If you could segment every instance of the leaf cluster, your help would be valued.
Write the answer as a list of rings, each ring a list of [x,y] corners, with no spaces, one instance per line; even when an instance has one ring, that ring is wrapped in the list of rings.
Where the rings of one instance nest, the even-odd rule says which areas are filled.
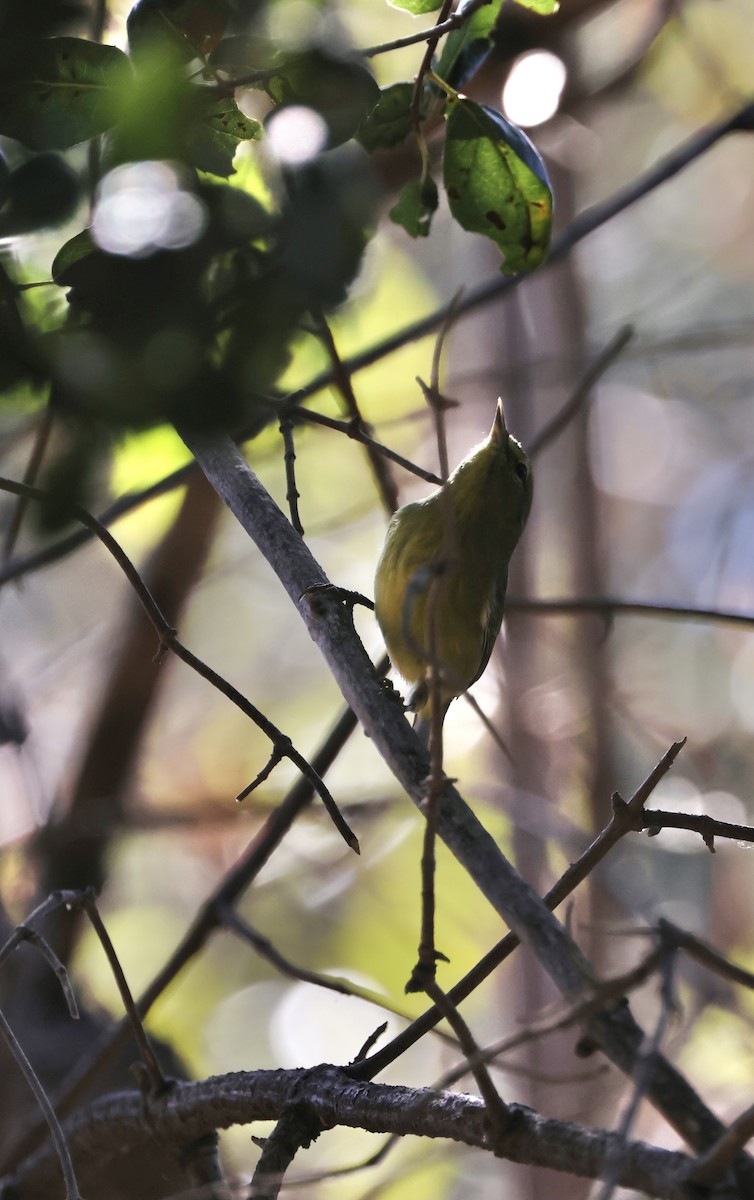
[[[369,156],[415,136],[422,151],[423,173],[404,188],[390,215],[413,236],[428,236],[439,196],[425,144],[424,124],[439,112],[445,119],[444,186],[452,215],[463,228],[493,238],[505,256],[505,272],[529,271],[544,259],[549,239],[551,198],[545,167],[530,141],[498,113],[463,96],[457,90],[490,51],[500,3],[466,5],[431,70],[381,91],[366,61],[328,38],[272,42],[255,11],[251,19],[222,0],[139,0],[128,16],[129,53],[110,45],[23,25],[0,36],[0,133],[6,140],[6,158],[0,158],[0,235],[13,236],[69,225],[78,211],[86,226],[64,240],[52,264],[52,282],[69,301],[40,327],[30,297],[9,280],[5,317],[15,348],[0,372],[0,388],[47,384],[56,420],[68,432],[52,478],[60,501],[86,501],[98,459],[119,431],[169,422],[232,430],[265,423],[259,399],[273,393],[303,331],[345,301],[376,225],[382,190]],[[283,111],[314,114],[323,135],[311,153],[267,153],[264,128]],[[249,147],[239,176],[233,163],[241,146]]]

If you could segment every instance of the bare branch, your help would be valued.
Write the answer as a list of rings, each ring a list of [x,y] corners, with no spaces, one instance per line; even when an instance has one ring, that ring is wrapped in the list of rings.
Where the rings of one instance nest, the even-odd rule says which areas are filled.
[[[700,1156],[688,1177],[690,1183],[709,1185],[726,1172],[736,1156],[754,1135],[754,1104],[737,1117],[719,1139],[705,1154]]]
[[[175,631],[166,620],[150,591],[116,539],[94,516],[79,506],[73,504],[70,508],[71,516],[89,528],[107,548],[129,581],[160,639],[158,657],[170,650],[229,699],[264,732],[283,757],[287,757],[312,782],[335,826],[350,848],[359,853],[358,840],[345,821],[327,787],[308,762],[296,749],[290,739],[232,685],[190,651],[177,639]],[[40,501],[45,499],[45,493],[41,490],[0,477],[0,489]]]
[[[185,967],[202,949],[217,930],[223,927],[224,913],[247,889],[303,810],[311,803],[315,793],[309,780],[300,778],[281,804],[272,812],[238,861],[204,902],[176,949],[139,998],[136,1008],[142,1018]],[[77,1102],[86,1095],[92,1084],[112,1062],[129,1038],[130,1026],[125,1019],[103,1037],[88,1056],[82,1057],[62,1084],[55,1105],[61,1114],[70,1113]],[[357,726],[353,712],[347,708],[341,713],[313,759],[318,774],[325,774],[336,759]],[[34,1123],[16,1141],[15,1152],[19,1155],[29,1154],[38,1143],[41,1131],[39,1123]],[[3,1171],[8,1169],[7,1159],[2,1165]]]
[[[295,468],[296,455],[293,434],[293,422],[290,415],[285,415],[280,418],[279,426],[284,444],[284,458],[287,486],[286,498],[288,502],[293,527],[300,536],[304,536],[304,530],[300,517],[298,503],[300,496],[296,485]]]
[[[432,484],[441,484],[441,479],[432,472],[426,470],[378,441],[367,432],[365,428],[351,421],[342,421],[304,406],[299,402],[307,397],[302,393],[298,393],[293,398],[280,402],[266,401],[278,412],[284,412],[295,417],[296,421],[308,422],[343,433],[348,437],[372,449],[417,477]],[[342,364],[347,369],[347,361]],[[3,578],[0,574],[0,585]]]
[[[422,804],[428,765],[426,754],[404,718],[401,708],[386,697],[343,605],[327,602],[325,574],[229,439],[221,435],[180,431],[213,486],[273,567],[321,651],[337,683],[373,743],[415,804]],[[566,998],[578,996],[590,974],[589,966],[562,926],[553,919],[547,906],[521,878],[450,783],[446,783],[438,816],[438,833],[482,892],[511,929],[528,944]],[[692,1145],[702,1149],[723,1132],[720,1123],[678,1071],[658,1055],[648,1097]],[[594,1017],[591,1030],[598,1045],[628,1075],[633,1073],[644,1035],[629,1013],[618,1009]],[[367,1076],[379,1054],[352,1068],[362,1078]],[[681,746],[677,744],[658,768],[661,776]],[[746,1159],[740,1164],[742,1171],[754,1173],[754,1166]],[[648,791],[654,786],[654,773],[650,777]],[[317,589],[312,597],[305,594],[312,587]]]
[[[51,1104],[43,1087],[1,1010],[0,1011],[0,1035],[4,1038],[9,1050],[22,1072],[42,1112],[49,1131],[58,1163],[64,1179],[67,1200],[82,1200],[77,1181],[67,1141]]]
[[[592,364],[587,369],[565,404],[539,432],[528,447],[528,455],[532,459],[555,440],[589,399],[593,388],[619,356],[634,336],[633,326],[626,325],[620,329]]]
[[[747,825],[743,825],[721,821],[704,814],[694,814],[674,812],[663,810],[650,809],[643,812],[643,828],[648,830],[650,836],[658,836],[663,828],[683,829],[699,834],[711,853],[715,853],[714,838],[719,837],[726,838],[749,844],[754,842],[754,827]]]
[[[741,611],[649,602],[633,601],[610,597],[575,598],[521,599],[511,598],[506,600],[506,610],[535,615],[579,615],[591,613],[603,616],[608,620],[614,615],[639,616],[685,620],[692,622],[709,622],[751,627],[754,623],[754,614],[748,614]]]
[[[595,867],[621,838],[635,829],[636,813],[640,813],[647,798],[667,772],[684,743],[674,743],[649,774],[628,802],[614,802],[614,812],[611,821],[577,860],[571,864],[545,897],[545,903],[553,909],[563,902],[591,873]],[[520,944],[514,934],[506,934],[448,993],[451,1000],[458,1004],[475,990]],[[373,1074],[379,1073],[436,1024],[442,1017],[436,1008],[430,1010],[369,1059],[366,1064]]]
[[[92,1172],[119,1147],[134,1155],[157,1135],[168,1143],[205,1136],[214,1129],[261,1120],[275,1120],[304,1097],[307,1110],[316,1117],[319,1130],[336,1126],[367,1129],[372,1132],[448,1139],[461,1144],[491,1150],[484,1102],[468,1095],[355,1081],[339,1067],[321,1066],[310,1070],[239,1072],[194,1083],[177,1082],[169,1092],[146,1100],[137,1092],[120,1093],[95,1102],[66,1123],[66,1133],[73,1155]],[[545,1119],[529,1107],[509,1105],[510,1120],[497,1150],[512,1161],[529,1163],[596,1179],[601,1177],[612,1146],[620,1144],[621,1154],[618,1181],[622,1186],[669,1200],[693,1200],[693,1190],[683,1183],[694,1164],[687,1154],[658,1149],[643,1142],[622,1140],[617,1134],[564,1121]],[[48,1146],[18,1165],[16,1180],[41,1192],[54,1180],[54,1161]]]
[[[626,1143],[641,1102],[649,1090],[653,1072],[670,1016],[675,1007],[672,990],[676,952],[666,944],[660,965],[661,975],[661,1005],[654,1032],[643,1042],[636,1064],[633,1076],[634,1087],[629,1101],[622,1116],[618,1130],[620,1137],[612,1145],[605,1164],[602,1186],[597,1195],[597,1200],[611,1200],[619,1183],[622,1152],[622,1144]]]
[[[121,965],[111,940],[97,908],[92,890],[89,889],[79,895],[78,906],[84,910],[103,949],[114,978],[148,1077],[151,1090],[158,1092],[164,1090],[169,1084],[163,1073],[149,1039],[141,1021]]]
[[[442,1013],[454,1032],[486,1106],[489,1127],[490,1141],[495,1154],[502,1154],[505,1132],[510,1122],[510,1112],[494,1085],[470,1029],[458,1010],[432,977],[425,982],[425,992]]]
[[[320,313],[316,318],[316,331],[330,359],[334,383],[341,395],[350,418],[349,423],[357,431],[366,435],[364,443],[380,497],[382,503],[388,514],[392,514],[398,506],[398,493],[395,481],[389,469],[386,458],[372,441],[370,427],[364,422],[354,390],[349,370],[340,355],[330,326],[324,314]]]

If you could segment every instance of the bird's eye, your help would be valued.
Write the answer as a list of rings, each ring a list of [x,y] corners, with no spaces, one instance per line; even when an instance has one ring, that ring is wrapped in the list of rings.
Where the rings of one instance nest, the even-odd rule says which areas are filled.
[[[523,462],[520,461],[515,464],[515,472],[521,481],[525,482],[528,476],[528,470],[527,465]]]

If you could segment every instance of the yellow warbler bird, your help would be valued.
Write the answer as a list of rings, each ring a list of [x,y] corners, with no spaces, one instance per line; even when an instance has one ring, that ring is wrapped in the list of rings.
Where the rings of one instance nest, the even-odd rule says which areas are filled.
[[[427,676],[433,664],[440,677],[439,692],[443,716],[452,699],[463,693],[480,677],[486,667],[502,623],[509,563],[530,512],[533,480],[529,460],[519,443],[507,432],[501,403],[500,399],[489,436],[473,449],[455,470],[446,485],[421,502],[403,505],[391,519],[375,575],[375,610],[393,665],[412,686],[408,704],[417,712],[417,727],[425,734],[433,712]]]

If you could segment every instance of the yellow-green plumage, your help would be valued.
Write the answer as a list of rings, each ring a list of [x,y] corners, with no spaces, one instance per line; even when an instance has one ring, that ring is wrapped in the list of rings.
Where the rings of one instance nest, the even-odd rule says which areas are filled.
[[[428,598],[431,594],[435,627],[435,660],[441,676],[442,709],[474,683],[485,669],[502,623],[509,561],[528,517],[532,496],[531,472],[526,454],[506,430],[500,401],[489,437],[471,451],[448,479],[447,486],[421,502],[405,505],[395,513],[388,528],[375,579],[375,610],[393,666],[413,685],[410,701],[422,723],[432,716],[427,684],[431,640],[428,627]],[[430,586],[432,564],[444,566],[436,585]]]

